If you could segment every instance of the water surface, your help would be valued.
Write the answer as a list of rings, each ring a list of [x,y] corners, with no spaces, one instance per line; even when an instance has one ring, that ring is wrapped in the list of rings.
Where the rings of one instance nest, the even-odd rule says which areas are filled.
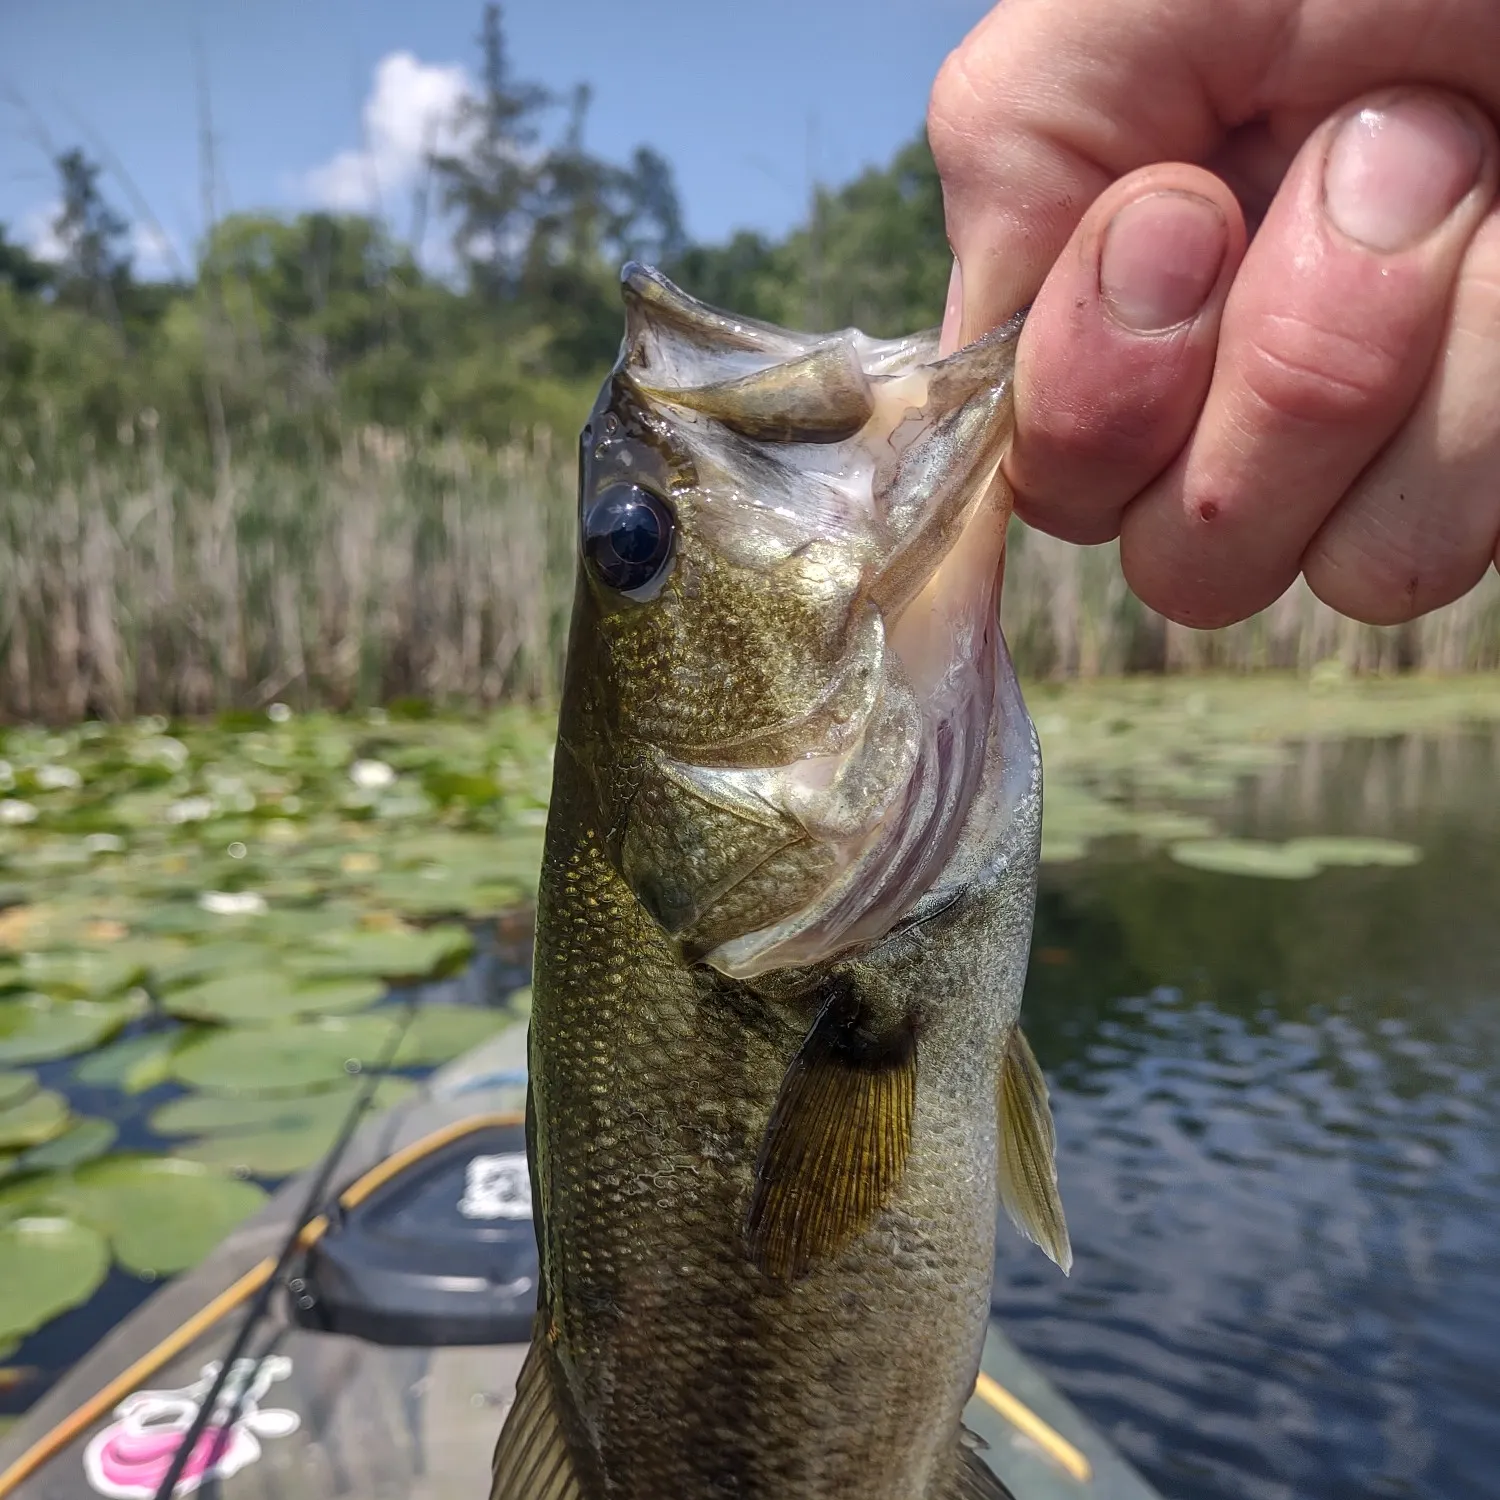
[[[1245,787],[1223,825],[1259,839],[1340,832],[1410,839],[1425,855],[1412,869],[1335,869],[1301,882],[1202,874],[1125,846],[1045,870],[1024,1016],[1053,1087],[1061,1178],[1077,1259],[1070,1281],[1007,1230],[1002,1231],[994,1305],[1007,1330],[1171,1500],[1365,1500],[1491,1500],[1500,1495],[1500,797],[1500,739],[1474,735],[1311,745]]]

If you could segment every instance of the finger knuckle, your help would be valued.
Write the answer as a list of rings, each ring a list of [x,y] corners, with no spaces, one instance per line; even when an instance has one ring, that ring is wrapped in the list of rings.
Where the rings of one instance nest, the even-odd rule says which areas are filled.
[[[929,147],[941,174],[946,177],[956,170],[972,149],[981,112],[981,101],[971,73],[967,44],[962,44],[946,57],[937,74],[930,94],[926,122]]]
[[[1303,571],[1314,594],[1342,614],[1370,625],[1404,624],[1458,599],[1480,580],[1488,562],[1489,539],[1476,535],[1470,519],[1476,506],[1433,504],[1433,495],[1411,477],[1372,492],[1357,490],[1348,495],[1332,523],[1314,540],[1303,560]]]
[[[1245,346],[1241,373],[1251,397],[1280,423],[1323,426],[1345,426],[1368,419],[1373,412],[1385,409],[1408,382],[1411,353],[1379,338],[1329,327],[1306,317],[1287,315],[1267,318]]]

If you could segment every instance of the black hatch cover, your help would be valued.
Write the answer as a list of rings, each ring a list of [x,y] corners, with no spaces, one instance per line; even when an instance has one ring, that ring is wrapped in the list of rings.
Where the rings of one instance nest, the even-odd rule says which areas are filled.
[[[498,1123],[463,1134],[410,1164],[354,1208],[338,1210],[326,1234],[310,1250],[288,1286],[293,1318],[302,1327],[359,1337],[386,1346],[446,1346],[529,1341],[537,1294],[538,1266],[523,1125]]]

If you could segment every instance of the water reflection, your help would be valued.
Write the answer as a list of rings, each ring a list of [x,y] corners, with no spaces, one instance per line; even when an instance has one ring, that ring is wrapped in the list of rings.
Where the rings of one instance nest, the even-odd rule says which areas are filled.
[[[1500,1495],[1500,799],[1500,737],[1311,746],[1243,792],[1226,827],[1252,837],[1355,832],[1411,839],[1426,855],[1411,869],[1333,869],[1306,883],[1206,875],[1122,850],[1045,874],[1026,1009],[1028,1031],[1053,1084],[1062,1181],[1078,1261],[1070,1282],[1012,1235],[1002,1235],[994,1306],[1010,1331],[1173,1500],[1410,1497],[1473,1500]]]

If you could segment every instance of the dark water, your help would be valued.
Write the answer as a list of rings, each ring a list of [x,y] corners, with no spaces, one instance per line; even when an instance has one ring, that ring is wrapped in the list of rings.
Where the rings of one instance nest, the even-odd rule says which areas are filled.
[[[1205,875],[1125,851],[1045,872],[1025,1016],[1037,1053],[1053,1084],[1062,1186],[1077,1255],[1071,1281],[1005,1230],[994,1305],[1007,1330],[1171,1500],[1496,1499],[1500,1485],[1500,739],[1476,738],[1319,746],[1245,792],[1231,821],[1238,834],[1363,833],[1409,838],[1426,852],[1413,869],[1332,870],[1304,883]]]

